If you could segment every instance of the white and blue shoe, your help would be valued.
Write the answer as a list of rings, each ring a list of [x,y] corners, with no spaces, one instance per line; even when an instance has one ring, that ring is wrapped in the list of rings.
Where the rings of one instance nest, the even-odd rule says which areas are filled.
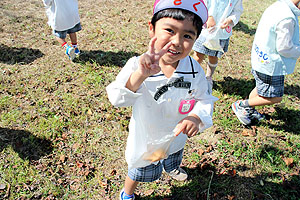
[[[80,54],[80,52],[78,48],[75,48],[75,52],[74,52],[76,56],[79,56]]]
[[[66,51],[67,52],[65,52],[67,56],[68,56],[71,61],[73,61],[76,56],[75,51],[75,49],[73,47],[67,46]]]
[[[124,190],[124,188],[123,188],[120,193],[120,200],[134,200],[135,198],[134,194],[130,195],[126,194]]]

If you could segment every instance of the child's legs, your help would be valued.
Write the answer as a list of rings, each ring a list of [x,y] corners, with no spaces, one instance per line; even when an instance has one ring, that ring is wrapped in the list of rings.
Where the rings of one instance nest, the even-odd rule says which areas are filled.
[[[58,44],[62,45],[66,43],[65,37],[64,39],[62,38],[56,37],[56,40],[60,43]]]
[[[177,152],[168,156],[168,158],[164,159],[162,163],[163,163],[164,170],[168,173],[174,170],[174,169],[178,169],[179,168],[182,161],[183,153],[183,149],[182,149]]]
[[[60,45],[64,45],[66,43],[66,39],[67,31],[59,31],[53,30],[53,34],[55,35],[56,39],[60,44]]]
[[[194,51],[193,57],[201,66],[201,64],[203,61],[205,57],[205,54],[200,53],[196,51]]]
[[[208,56],[208,62],[207,67],[206,76],[212,78],[212,74],[213,75],[218,63],[218,57],[214,56]]]
[[[252,69],[252,73],[256,81],[256,87],[250,92],[248,103],[249,101],[249,106],[255,107],[256,106],[270,105],[281,102],[284,90],[284,76],[269,76],[258,72]]]
[[[127,175],[125,181],[124,190],[126,194],[130,195],[134,193],[134,191],[136,188],[138,184],[138,182],[133,180]]]
[[[77,44],[77,38],[76,33],[71,33],[69,34],[70,38],[72,44]]]
[[[157,165],[153,164],[151,164],[145,167],[139,168],[135,168],[128,171],[128,174],[125,180],[125,184],[124,188],[125,192],[129,195],[133,194],[134,191],[139,181],[140,182],[152,182],[156,180],[161,177],[162,171],[162,165],[159,161]]]
[[[282,98],[283,97],[267,97],[259,96],[257,93],[257,88],[255,87],[252,91],[249,96],[249,101],[248,99],[249,105],[249,106],[253,107],[257,106],[270,105],[281,102]]]
[[[69,33],[70,39],[72,44],[77,44],[77,36],[76,32],[80,31],[82,28],[81,29],[81,24],[79,23],[77,24],[72,28],[67,31],[68,35]]]

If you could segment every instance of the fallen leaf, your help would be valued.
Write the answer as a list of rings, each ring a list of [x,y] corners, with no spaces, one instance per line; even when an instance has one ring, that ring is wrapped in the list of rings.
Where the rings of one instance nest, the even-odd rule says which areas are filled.
[[[64,156],[66,155],[61,155],[60,157],[60,161],[63,162],[65,162],[66,157]]]
[[[294,162],[293,158],[283,158],[283,159],[287,166],[292,167],[293,166],[293,162]]]
[[[252,129],[244,129],[242,132],[242,136],[247,136],[245,137],[249,136],[253,137],[256,136],[256,127],[252,127]]]
[[[228,194],[228,198],[227,196],[228,200],[234,200],[235,198],[235,196],[234,195],[230,196]]]
[[[111,172],[112,177],[113,176],[117,174],[117,172],[114,168]]]
[[[198,155],[201,156],[203,155],[204,151],[203,149],[199,149],[198,151]]]
[[[99,183],[102,188],[106,188],[108,184],[107,185],[107,181],[103,181],[99,180]]]
[[[244,129],[242,132],[242,136],[250,136],[250,134],[251,130],[247,129]]]
[[[236,176],[236,171],[237,170],[233,169],[229,171],[229,173],[232,177]]]
[[[87,113],[88,115],[92,115],[92,113],[91,109],[88,109]]]
[[[155,191],[152,189],[150,189],[148,190],[145,192],[144,191],[144,195],[149,196]]]
[[[264,186],[264,183],[261,179],[260,181],[260,185],[263,186]]]
[[[83,167],[83,163],[82,163],[78,161],[77,160],[76,164],[78,168],[82,168]]]

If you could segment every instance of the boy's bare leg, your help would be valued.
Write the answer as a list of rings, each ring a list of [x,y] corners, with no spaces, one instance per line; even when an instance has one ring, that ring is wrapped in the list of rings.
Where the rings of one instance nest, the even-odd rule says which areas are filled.
[[[201,66],[201,64],[205,57],[205,55],[196,51],[194,51],[193,57]]]
[[[283,97],[273,97],[271,98],[259,96],[257,92],[257,88],[255,87],[251,92],[249,96],[249,101],[248,99],[249,105],[250,106],[254,107],[257,106],[270,105],[281,102],[282,98]]]
[[[59,45],[63,45],[66,41],[67,40],[57,37],[56,36],[56,40],[61,44]]]
[[[138,182],[136,181],[134,181],[127,176],[126,175],[124,190],[126,194],[131,195],[135,192],[134,191],[136,188],[138,184]]]
[[[214,56],[208,56],[209,63],[207,64],[206,77],[210,77],[212,80],[212,77],[216,68],[216,67],[218,63],[218,57]]]
[[[77,44],[77,37],[76,33],[71,33],[69,34],[70,38],[72,44]]]

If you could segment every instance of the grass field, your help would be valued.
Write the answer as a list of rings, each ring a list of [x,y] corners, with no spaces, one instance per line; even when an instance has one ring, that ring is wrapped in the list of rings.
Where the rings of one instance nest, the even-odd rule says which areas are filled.
[[[127,170],[124,154],[131,108],[114,108],[108,101],[105,88],[115,77],[130,57],[146,52],[149,39],[146,25],[151,16],[153,0],[139,1],[114,0],[79,1],[80,16],[83,30],[78,33],[81,56],[74,62],[69,61],[62,49],[51,34],[51,30],[48,26],[44,8],[41,0],[0,0],[0,199],[118,199],[119,192],[122,187]],[[183,183],[172,180],[165,174],[156,182],[139,185],[136,192],[138,199],[172,199],[185,200],[208,199],[265,199],[269,200],[282,199],[296,200],[300,198],[300,68],[299,62],[294,73],[286,77],[284,99],[279,105],[262,107],[257,109],[266,115],[267,119],[256,126],[246,127],[240,124],[229,106],[235,101],[246,97],[255,85],[251,74],[250,51],[257,24],[264,9],[276,0],[255,1],[251,0],[243,0],[244,12],[239,23],[234,29],[227,54],[221,60],[215,74],[215,82],[213,94],[219,98],[215,105],[214,126],[203,133],[188,140],[184,154],[183,167],[189,174],[189,180]]]

